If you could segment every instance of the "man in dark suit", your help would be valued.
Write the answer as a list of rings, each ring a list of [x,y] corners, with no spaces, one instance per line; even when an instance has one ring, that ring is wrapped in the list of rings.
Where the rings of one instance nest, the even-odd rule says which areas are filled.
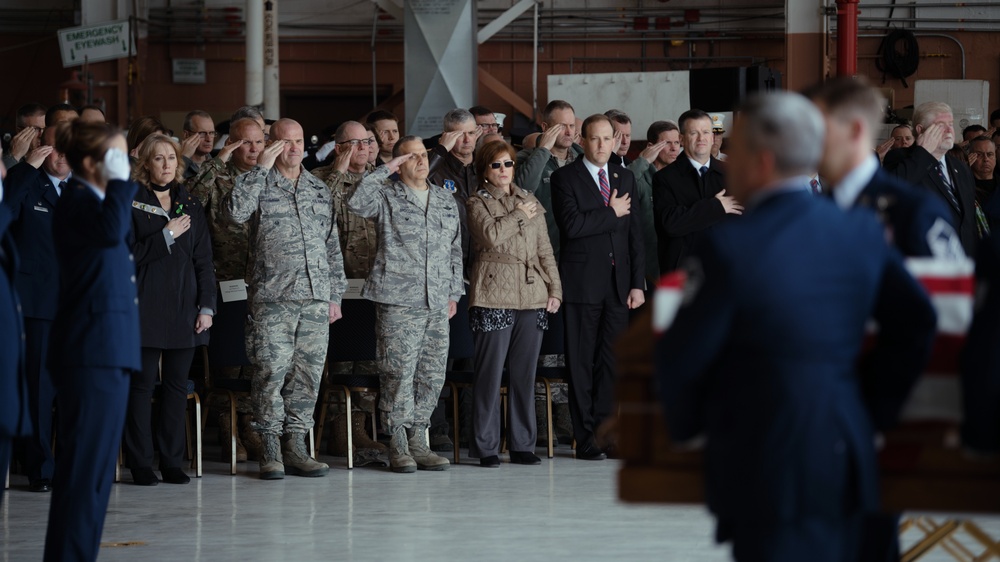
[[[939,196],[948,207],[965,253],[970,256],[974,256],[978,235],[976,223],[975,196],[975,181],[968,166],[946,153],[954,146],[954,119],[951,109],[946,103],[928,102],[916,107],[913,120],[917,137],[913,147],[892,150],[886,156],[882,165],[889,173]]]
[[[850,77],[828,81],[806,93],[824,114],[826,129],[824,153],[819,167],[820,175],[826,179],[833,199],[843,209],[860,207],[872,210],[886,228],[886,238],[905,256],[917,256],[947,258],[964,257],[961,242],[952,223],[952,215],[939,197],[908,184],[880,169],[878,159],[874,152],[874,137],[876,128],[883,120],[885,102],[880,93],[862,79]]]
[[[62,154],[54,150],[55,126],[44,130],[41,148],[31,151],[25,161],[11,168],[6,183],[8,192],[5,201],[12,211],[13,221],[10,232],[17,245],[19,255],[23,257],[15,281],[22,305],[26,337],[26,372],[29,383],[29,408],[35,435],[25,442],[25,461],[30,490],[36,492],[50,492],[54,466],[52,451],[53,411],[55,392],[46,362],[52,321],[55,315],[59,285],[58,273],[52,234],[54,209],[70,175],[70,168]]]
[[[935,313],[925,292],[906,270],[898,254],[885,244],[882,228],[869,212],[842,212],[828,200],[808,193],[808,173],[818,165],[823,141],[823,118],[804,96],[783,92],[753,99],[744,106],[730,140],[728,190],[749,209],[743,220],[727,222],[706,235],[685,265],[688,275],[685,304],[655,350],[656,375],[670,434],[678,442],[706,434],[706,498],[718,521],[716,540],[732,542],[735,560],[853,562],[870,559],[872,553],[862,547],[868,516],[878,504],[874,432],[893,423],[927,358],[935,329]],[[870,317],[876,318],[882,332],[860,378],[856,372],[856,362]]]
[[[626,328],[629,309],[637,308],[644,303],[644,251],[638,214],[630,214],[631,198],[635,190],[635,179],[631,172],[622,167],[608,164],[614,148],[614,131],[610,119],[603,115],[594,115],[585,120],[582,129],[584,156],[552,174],[553,211],[563,244],[559,259],[560,274],[563,280],[565,325],[565,358],[570,377],[570,408],[577,448],[577,458],[592,460],[605,459],[606,455],[594,440],[594,432],[612,412],[612,397],[614,381],[614,357],[612,346],[616,338]]]
[[[7,231],[12,219],[9,209],[0,204],[0,475],[6,476],[10,464],[12,439],[30,434],[30,419],[28,414],[27,385],[24,375],[24,349],[22,338],[24,333],[19,301],[14,282],[17,265],[17,247]],[[0,201],[4,200],[4,186],[0,180]],[[0,508],[3,504],[3,488],[0,488]],[[4,167],[0,163],[0,177]]]
[[[711,156],[714,135],[711,117],[702,110],[692,109],[681,115],[679,119],[683,152],[675,161],[654,175],[652,188],[655,226],[658,240],[660,272],[665,273],[675,270],[699,238],[705,231],[731,214],[738,215],[742,213],[742,205],[725,192],[725,164]]]

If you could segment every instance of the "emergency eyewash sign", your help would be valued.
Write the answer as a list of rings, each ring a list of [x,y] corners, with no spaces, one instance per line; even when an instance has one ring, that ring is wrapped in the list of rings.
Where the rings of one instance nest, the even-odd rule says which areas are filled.
[[[131,38],[129,20],[121,20],[94,25],[63,29],[58,31],[61,54],[64,68],[83,65],[86,61],[91,63],[128,57],[130,53]]]

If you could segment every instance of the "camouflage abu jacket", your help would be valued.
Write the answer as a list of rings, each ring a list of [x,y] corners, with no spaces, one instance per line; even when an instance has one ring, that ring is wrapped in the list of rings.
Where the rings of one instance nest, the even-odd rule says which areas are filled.
[[[327,186],[303,169],[297,181],[289,180],[276,170],[257,166],[237,177],[233,189],[225,198],[225,207],[231,218],[238,223],[249,223],[248,295],[250,302],[276,302],[315,299],[339,304],[346,285],[338,235],[336,227],[331,194]]]
[[[348,201],[348,208],[358,216],[375,219],[379,231],[375,262],[361,294],[366,298],[381,303],[423,308],[445,308],[449,300],[458,301],[464,293],[461,236],[457,205],[451,192],[430,184],[426,214],[415,194],[400,181],[388,182],[389,170],[381,166],[361,181]]]

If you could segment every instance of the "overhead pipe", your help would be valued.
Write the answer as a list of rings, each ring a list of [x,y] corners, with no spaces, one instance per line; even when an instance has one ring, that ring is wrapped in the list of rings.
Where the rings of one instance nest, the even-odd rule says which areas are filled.
[[[264,5],[264,57],[263,98],[264,106],[263,111],[265,119],[278,119],[280,115],[280,90],[278,36],[278,13],[277,0],[255,0]]]
[[[959,48],[961,56],[961,79],[966,79],[966,52],[964,47],[958,39],[951,35],[940,33],[915,33],[914,37],[930,37],[945,38],[954,42]],[[859,38],[883,38],[885,35],[875,34],[868,34],[864,35],[858,35]]]
[[[837,0],[837,76],[853,76],[857,74],[858,11],[858,0]]]
[[[245,104],[252,106],[260,106],[264,101],[263,77],[264,71],[264,29],[263,0],[246,0],[246,11],[245,41],[246,49],[246,83]]]

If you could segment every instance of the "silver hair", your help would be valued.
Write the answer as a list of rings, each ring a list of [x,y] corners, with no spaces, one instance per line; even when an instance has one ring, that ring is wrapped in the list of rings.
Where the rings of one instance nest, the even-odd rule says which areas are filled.
[[[952,109],[948,104],[941,102],[925,102],[917,107],[914,111],[912,122],[916,126],[920,126],[923,131],[933,123],[934,117],[941,113],[947,113],[952,114]]]
[[[457,108],[446,113],[443,119],[443,127],[444,131],[452,131],[462,124],[470,120],[474,121],[474,116],[468,110]]]
[[[823,115],[808,99],[796,93],[786,92],[775,92],[754,97],[741,108],[739,115],[743,135],[750,149],[757,151],[764,150],[774,154],[777,173],[784,175],[794,175],[814,172],[819,164],[824,146],[825,127]]]

